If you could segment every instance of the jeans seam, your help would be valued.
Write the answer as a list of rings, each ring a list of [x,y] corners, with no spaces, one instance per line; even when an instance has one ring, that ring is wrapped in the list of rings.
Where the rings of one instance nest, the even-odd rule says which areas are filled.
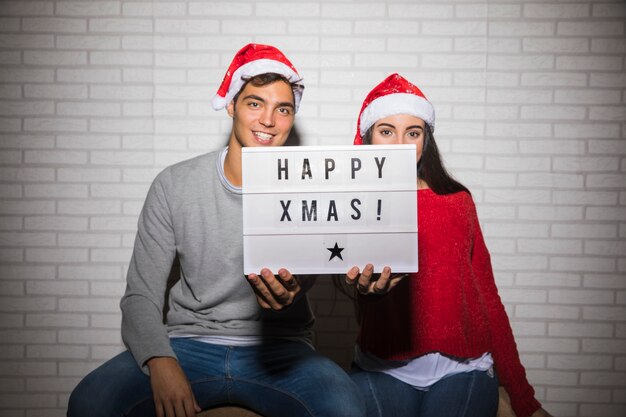
[[[154,395],[151,395],[151,396],[143,398],[135,402],[131,407],[124,411],[123,412],[123,417],[130,415],[130,414],[136,407],[145,402],[150,400],[154,402]]]
[[[375,394],[369,373],[366,373],[365,375],[367,379],[368,385],[370,391],[375,404],[376,405],[377,415],[382,417],[382,412],[380,404],[378,400],[378,398]]]
[[[228,400],[232,402],[233,390],[233,380],[230,369],[230,359],[233,348],[229,346],[226,351],[224,358],[225,362],[224,367],[225,365],[225,374],[226,392]]]
[[[311,417],[315,417],[315,414],[313,412],[304,401],[294,394],[288,391],[285,391],[279,388],[266,384],[257,381],[240,378],[231,378],[232,382],[237,381],[248,383],[259,386],[263,387],[268,388],[286,395],[295,400],[306,410]]]
[[[466,415],[469,408],[470,399],[471,399],[477,375],[476,376],[476,371],[468,373],[471,375],[470,385],[469,383],[466,400],[461,417]]]

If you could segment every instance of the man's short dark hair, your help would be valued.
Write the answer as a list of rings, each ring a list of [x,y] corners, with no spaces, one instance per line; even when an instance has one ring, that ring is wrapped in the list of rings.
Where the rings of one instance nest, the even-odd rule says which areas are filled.
[[[290,85],[292,90],[294,103],[295,105],[295,91],[300,91],[304,88],[300,83],[301,79],[291,81],[283,75],[275,73],[264,73],[252,77],[246,78],[241,78],[245,81],[241,88],[233,98],[233,103],[235,104],[239,96],[248,84],[251,84],[256,87],[262,87],[271,84],[275,82],[282,81]]]

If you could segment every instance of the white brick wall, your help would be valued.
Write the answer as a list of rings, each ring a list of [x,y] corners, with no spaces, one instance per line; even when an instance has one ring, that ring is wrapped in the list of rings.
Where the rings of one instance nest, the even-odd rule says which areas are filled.
[[[137,216],[150,181],[163,166],[223,146],[230,124],[224,114],[212,111],[209,103],[234,52],[247,42],[272,43],[286,52],[305,78],[307,89],[297,125],[303,144],[348,144],[352,140],[357,113],[365,93],[389,72],[398,71],[419,85],[438,108],[437,136],[445,158],[458,178],[470,186],[477,202],[498,281],[529,376],[541,400],[556,417],[614,417],[626,415],[626,67],[626,3],[622,0],[466,0],[410,1],[337,0],[261,2],[252,0],[210,1],[188,0],[1,0],[0,6],[0,417],[64,416],[68,394],[81,377],[121,349],[119,307]],[[321,281],[311,293],[318,320],[317,348],[346,366],[356,326],[350,302],[336,296],[329,282]]]

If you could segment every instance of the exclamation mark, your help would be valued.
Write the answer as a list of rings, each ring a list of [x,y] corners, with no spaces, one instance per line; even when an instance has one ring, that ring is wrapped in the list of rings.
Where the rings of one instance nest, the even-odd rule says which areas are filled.
[[[377,214],[377,220],[380,220],[381,216],[382,200],[378,199]]]

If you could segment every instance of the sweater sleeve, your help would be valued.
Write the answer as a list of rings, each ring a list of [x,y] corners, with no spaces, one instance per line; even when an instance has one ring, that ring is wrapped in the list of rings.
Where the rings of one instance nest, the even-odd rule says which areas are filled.
[[[497,290],[494,277],[489,253],[482,234],[473,202],[471,202],[471,214],[474,226],[474,237],[472,253],[472,265],[478,287],[487,311],[492,342],[492,354],[494,359],[496,371],[501,385],[503,385],[510,397],[512,407],[518,417],[528,417],[542,406],[534,397],[534,390],[527,380],[525,370],[521,363],[511,327],[505,310]]]
[[[167,170],[156,178],[149,191],[138,221],[138,229],[133,252],[128,271],[126,291],[120,302],[122,313],[122,338],[135,359],[144,372],[148,372],[146,363],[149,358],[160,356],[175,357],[163,320],[163,312],[167,282],[176,251],[172,219],[163,183],[167,175]]]

